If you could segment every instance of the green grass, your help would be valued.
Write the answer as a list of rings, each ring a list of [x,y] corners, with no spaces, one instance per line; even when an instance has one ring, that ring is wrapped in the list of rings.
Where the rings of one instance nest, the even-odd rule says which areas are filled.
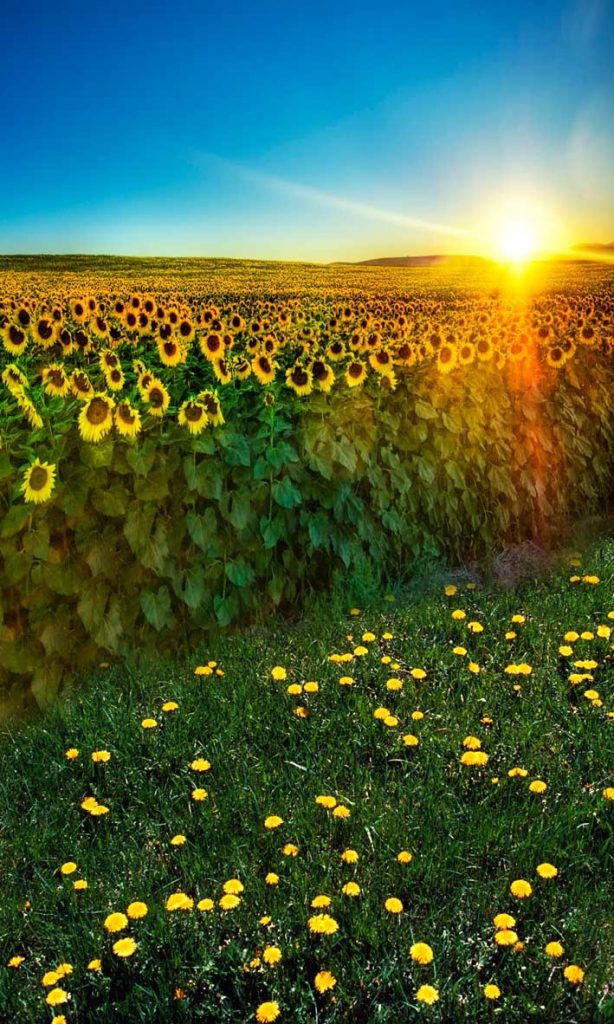
[[[0,1006],[8,1022],[50,1021],[41,975],[67,961],[75,970],[60,983],[72,996],[64,1011],[68,1022],[252,1021],[262,1000],[279,1000],[282,1024],[430,1021],[451,1023],[491,1021],[587,1024],[614,1019],[606,994],[613,949],[610,892],[614,805],[601,794],[611,784],[611,703],[614,590],[614,541],[594,544],[577,572],[598,574],[600,584],[569,583],[570,567],[513,593],[484,587],[445,598],[440,581],[400,594],[394,604],[378,599],[354,618],[339,595],[314,607],[302,622],[216,639],[214,647],[134,674],[119,664],[92,673],[87,686],[46,716],[6,736],[0,747],[0,866],[4,888],[0,911]],[[132,900],[145,900],[150,912],[126,930],[139,944],[133,957],[120,961],[102,924],[110,911],[124,911]],[[245,886],[242,903],[234,911],[166,911],[166,897],[177,890],[218,901],[229,878],[239,878]],[[330,937],[309,934],[310,902],[317,893],[329,894],[338,932]],[[513,913],[522,951],[494,944],[493,914]],[[557,653],[566,630],[595,630],[600,624],[613,626],[612,636],[577,641],[571,660]],[[330,653],[352,650],[366,629],[377,634],[368,655],[342,666],[329,661]],[[478,736],[490,759],[483,769],[459,764],[466,735]],[[598,662],[593,683],[572,687],[568,681],[569,661],[589,657]],[[279,946],[284,958],[276,968],[242,969],[267,943]],[[436,956],[429,966],[414,965],[407,952],[414,941],[429,942]],[[317,794],[332,794],[352,812],[346,821],[315,804]],[[320,692],[303,700],[286,694],[287,684],[318,680]],[[338,978],[333,992],[317,996],[312,979],[323,968]],[[88,793],[110,807],[109,814],[94,819],[79,808]],[[424,982],[439,989],[439,1002],[429,1007],[415,1001]],[[534,893],[523,902],[510,895],[510,882],[529,879]],[[586,971],[584,983],[574,989],[561,973],[572,962]],[[389,728],[372,714],[382,704],[399,716],[399,727]],[[545,957],[542,947],[550,940],[561,940],[566,952],[558,962]],[[213,658],[224,676],[196,677],[194,667]],[[510,663],[529,662],[533,674],[512,678],[502,670]],[[514,612],[527,616],[514,641],[504,639]],[[558,877],[544,882],[535,872],[541,861],[557,865]],[[386,913],[383,901],[394,894],[405,906],[398,918]],[[196,756],[208,758],[213,768],[199,777],[189,766]],[[604,706],[595,708],[582,694],[587,685],[599,690]],[[357,865],[344,865],[339,856],[347,846],[361,854]],[[280,814],[285,824],[271,832],[262,825],[267,814]],[[503,995],[491,1005],[481,992],[495,981]],[[108,764],[93,765],[90,754],[100,748],[112,752]],[[350,878],[362,886],[354,900],[339,891]],[[528,784],[538,777],[549,785],[543,796],[529,793]],[[205,785],[209,798],[197,804],[190,797],[194,785]],[[160,727],[146,732],[139,724],[146,715],[156,717]],[[285,666],[287,682],[273,682],[271,668]],[[391,676],[404,679],[402,692],[386,691]],[[58,868],[71,859],[78,872],[62,878]],[[287,841],[300,847],[297,858],[281,854]],[[16,954],[26,957],[18,970],[3,966]],[[411,731],[420,745],[408,749],[400,738]],[[407,866],[395,860],[402,848],[414,854]],[[281,877],[275,889],[263,882],[269,870]],[[171,698],[180,708],[165,715],[160,705]],[[450,619],[454,607],[467,610],[465,622]],[[425,668],[426,680],[413,681],[411,667]],[[507,776],[514,765],[527,769],[527,778]],[[87,891],[73,891],[74,878],[88,879]],[[177,832],[188,837],[183,847],[168,845]],[[305,720],[292,713],[303,702],[311,711]],[[85,970],[96,956],[103,960],[100,973]],[[465,659],[451,652],[461,641],[470,653]],[[484,633],[469,633],[470,620],[482,622]],[[344,673],[356,679],[352,688],[338,685]],[[470,657],[482,667],[480,675],[467,671]],[[64,756],[70,746],[81,752],[74,762]],[[272,926],[258,924],[263,914],[272,915]],[[381,663],[387,653],[400,669]]]

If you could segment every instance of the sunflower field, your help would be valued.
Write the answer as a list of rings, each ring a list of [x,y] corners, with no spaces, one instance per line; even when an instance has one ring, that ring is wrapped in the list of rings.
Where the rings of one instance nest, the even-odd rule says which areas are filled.
[[[565,520],[601,509],[612,495],[614,456],[614,304],[607,270],[574,280],[573,271],[525,294],[505,291],[487,280],[462,287],[425,276],[367,268],[324,270],[306,267],[221,267],[208,276],[173,261],[113,268],[78,259],[69,271],[15,261],[0,276],[0,681],[3,705],[13,709],[31,700],[45,707],[76,673],[101,656],[172,650],[179,635],[189,644],[206,631],[256,621],[272,610],[299,606],[307,593],[330,582],[334,570],[398,573],[423,556],[456,560],[488,556],[510,543],[533,539],[547,546]]]

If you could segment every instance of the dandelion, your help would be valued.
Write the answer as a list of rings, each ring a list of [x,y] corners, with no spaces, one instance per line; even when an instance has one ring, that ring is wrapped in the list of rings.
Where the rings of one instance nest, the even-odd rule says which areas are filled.
[[[583,969],[577,965],[573,964],[569,964],[563,971],[564,976],[571,984],[576,985],[581,984],[585,977],[585,973]]]
[[[361,889],[359,885],[355,882],[349,881],[342,887],[341,892],[345,895],[349,897],[358,897],[361,893]]]
[[[70,861],[65,863],[60,867],[60,871],[62,875],[69,875],[73,873],[77,870],[77,863]]]
[[[413,944],[410,948],[410,958],[420,965],[426,965],[432,962],[434,956],[432,948],[427,943],[421,942]]]
[[[70,998],[70,994],[60,987],[52,988],[46,998],[47,1005],[54,1006],[65,1004]]]
[[[486,998],[490,1000],[495,1000],[501,997],[501,991],[496,984],[487,984],[483,989],[483,993]]]
[[[276,681],[284,681],[287,677],[287,672],[285,668],[281,666],[275,666],[271,671],[272,678]]]
[[[147,905],[141,901],[134,901],[129,904],[126,913],[129,919],[141,919],[147,915],[148,911]]]
[[[325,934],[329,935],[337,932],[339,926],[336,920],[327,914],[322,913],[313,916],[308,919],[308,927],[311,932],[318,934]]]
[[[270,815],[265,819],[264,823],[264,827],[268,829],[274,829],[278,827],[285,822],[280,816],[274,815]]]
[[[512,895],[519,899],[528,898],[532,893],[532,888],[529,882],[523,879],[519,879],[512,882],[510,886],[510,891]]]
[[[420,986],[416,993],[416,997],[417,1001],[424,1003],[428,1005],[432,1005],[439,1000],[438,990],[430,985],[427,984]]]
[[[126,958],[133,955],[137,948],[137,943],[132,937],[126,937],[119,940],[114,943],[112,947],[114,954],[122,958]]]
[[[322,970],[317,973],[314,979],[314,985],[317,991],[321,994],[323,994],[333,988],[337,982],[335,976],[330,971]]]
[[[564,952],[564,948],[560,942],[556,941],[551,941],[544,946],[544,951],[547,956],[554,958],[558,958],[562,956]]]
[[[270,967],[274,966],[282,961],[282,952],[277,946],[267,946],[264,950],[262,956],[263,961]]]
[[[277,1020],[280,1015],[281,1011],[278,1001],[267,1001],[260,1004],[257,1009],[255,1016],[258,1024],[273,1024],[273,1022]]]
[[[351,849],[346,849],[341,853],[341,858],[344,862],[348,864],[352,864],[357,862],[359,858],[359,854],[355,850]]]
[[[128,923],[128,918],[124,913],[118,912],[114,912],[107,916],[104,922],[104,926],[107,931],[112,932],[120,931],[127,927]]]
[[[545,862],[538,865],[536,869],[537,873],[541,878],[546,879],[550,879],[556,877],[558,874],[558,869],[553,865],[549,863]]]
[[[209,898],[203,898],[197,902],[197,909],[203,912],[209,912],[213,911],[215,905],[213,900]]]
[[[165,904],[167,911],[172,912],[179,910],[191,910],[193,905],[193,900],[183,892],[177,892],[168,897]]]
[[[386,899],[384,906],[387,912],[396,915],[402,913],[403,909],[403,905],[400,899],[394,897],[390,897]]]

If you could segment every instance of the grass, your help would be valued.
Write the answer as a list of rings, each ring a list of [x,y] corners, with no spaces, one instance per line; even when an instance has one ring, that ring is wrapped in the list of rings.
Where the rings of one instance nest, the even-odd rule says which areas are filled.
[[[380,597],[354,617],[338,594],[312,608],[303,621],[216,639],[213,647],[134,673],[120,663],[96,670],[79,693],[44,717],[5,736],[0,749],[0,862],[4,894],[0,908],[0,1006],[10,1022],[46,1021],[65,1013],[67,1022],[252,1021],[261,1002],[278,1000],[281,1024],[427,1021],[453,1023],[490,1021],[589,1024],[614,1019],[607,978],[614,946],[607,879],[612,867],[612,803],[602,793],[612,783],[607,739],[612,679],[614,541],[595,543],[576,570],[565,566],[550,577],[509,593],[486,586],[445,597],[439,580],[389,602]],[[340,925],[332,936],[309,933],[310,901],[319,893],[332,897],[328,912]],[[148,914],[112,936],[105,931],[104,919],[136,899],[147,903]],[[64,962],[74,968],[54,985],[71,993],[66,1005],[47,1007],[42,975]],[[493,915],[512,913],[522,950],[495,944]],[[461,765],[466,736],[477,736],[490,759],[484,768]],[[240,906],[227,912],[218,907],[225,882],[233,877],[245,886]],[[595,659],[594,681],[569,684],[574,659]],[[408,948],[419,940],[432,945],[435,960],[423,967],[411,960]],[[377,636],[349,664],[335,664],[329,655],[353,651],[367,630]],[[592,630],[595,639],[574,641],[572,658],[559,654],[564,633]],[[113,942],[128,934],[139,944],[133,956],[122,960],[112,952]],[[168,912],[164,902],[178,890],[195,899],[193,909]],[[345,820],[314,802],[317,795],[331,795],[351,812]],[[249,965],[270,944],[282,950],[278,966]],[[110,812],[96,818],[80,809],[83,798],[93,794]],[[321,996],[313,981],[319,970],[331,970],[337,985]],[[415,998],[423,983],[436,987],[440,1000],[429,1007]],[[318,694],[290,696],[287,685],[317,680]],[[521,901],[509,892],[514,879],[529,880],[533,895]],[[567,964],[582,966],[585,981],[575,987],[562,976]],[[557,866],[558,877],[544,881],[535,870],[544,861]],[[556,939],[565,949],[559,960],[546,957],[543,946]],[[224,675],[194,675],[194,668],[211,660]],[[382,705],[399,718],[396,727],[373,717]],[[390,895],[402,900],[403,913],[390,915],[383,905]],[[486,983],[497,983],[502,996],[492,1003],[482,995]],[[196,757],[209,759],[212,769],[200,775],[189,767]],[[570,572],[598,575],[599,584],[569,581]],[[532,665],[531,675],[506,675],[510,663]],[[112,755],[106,764],[93,764],[91,752],[104,749]],[[350,879],[362,887],[357,898],[341,894]],[[542,796],[528,791],[535,778],[548,783]],[[598,690],[602,707],[582,696],[587,687]],[[359,853],[356,865],[341,860],[346,847]],[[284,820],[275,830],[262,824],[273,813]],[[211,913],[195,907],[203,897],[215,901]],[[285,682],[271,678],[275,665],[287,669]],[[209,792],[201,803],[190,798],[195,786]],[[385,688],[390,678],[402,679],[402,691]],[[72,860],[78,868],[64,877],[60,866]],[[143,718],[154,717],[158,728],[142,729]],[[74,891],[74,879],[87,879],[86,891]],[[281,852],[288,842],[299,847],[297,856]],[[467,611],[466,620],[452,620],[455,607]],[[426,679],[412,679],[411,668],[425,669]],[[279,875],[278,886],[265,884],[269,871]],[[612,636],[597,636],[598,626],[612,626]],[[472,634],[469,621],[480,621],[485,631]],[[402,849],[413,855],[406,865],[396,859]],[[403,744],[406,733],[418,737],[417,747]],[[5,966],[13,956],[25,957],[18,968]],[[527,776],[508,777],[514,766],[526,769]],[[101,971],[86,969],[93,958],[101,958]],[[182,847],[169,844],[176,834],[186,835]],[[179,704],[174,712],[161,710],[168,699]],[[527,621],[512,627],[511,616],[520,613]],[[351,687],[338,684],[344,674],[355,679]],[[465,657],[451,651],[459,643],[468,649]],[[300,705],[309,709],[306,719],[293,713]],[[73,761],[64,755],[72,746],[80,751]]]

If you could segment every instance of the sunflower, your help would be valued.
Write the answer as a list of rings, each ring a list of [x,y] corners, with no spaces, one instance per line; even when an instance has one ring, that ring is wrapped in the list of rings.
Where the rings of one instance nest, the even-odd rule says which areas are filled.
[[[315,381],[320,390],[326,393],[329,393],[334,383],[335,377],[333,370],[329,364],[320,359],[315,359],[311,365],[311,370]]]
[[[186,426],[189,431],[192,435],[198,435],[207,425],[209,419],[205,404],[199,401],[189,400],[184,402],[180,408],[178,415],[178,421],[181,426]]]
[[[34,404],[30,398],[22,392],[13,394],[20,408],[26,417],[32,429],[40,429],[43,425],[43,421]]]
[[[239,313],[235,313],[230,315],[230,326],[231,330],[236,332],[241,331],[245,328],[245,322]]]
[[[467,341],[462,343],[458,351],[458,360],[459,364],[464,366],[469,365],[475,361],[476,355],[475,347],[472,343]]]
[[[133,332],[137,330],[138,326],[138,319],[136,313],[132,310],[128,310],[125,315],[125,321],[126,327],[129,332]]]
[[[45,389],[46,395],[64,397],[69,394],[71,389],[70,380],[66,375],[62,364],[51,364],[43,368],[41,376]]]
[[[9,364],[2,373],[2,381],[14,397],[22,392],[29,387],[28,379],[16,364]]]
[[[437,354],[437,368],[440,373],[446,374],[451,372],[457,364],[458,360],[458,352],[455,345],[446,344],[441,346]]]
[[[578,341],[583,345],[590,347],[594,347],[598,340],[597,334],[594,328],[589,324],[584,324],[578,333]]]
[[[119,366],[119,359],[117,354],[108,349],[104,349],[99,356],[99,361],[102,372],[106,374],[106,372]]]
[[[223,355],[225,348],[222,338],[218,333],[211,333],[204,336],[201,335],[199,339],[199,345],[202,353],[208,360],[212,361],[221,358]]]
[[[275,363],[269,359],[266,355],[260,355],[251,362],[252,371],[260,383],[264,385],[271,383],[274,379],[277,367]]]
[[[218,359],[213,359],[211,362],[215,376],[222,384],[226,384],[233,378],[225,359],[220,358]]]
[[[240,358],[233,363],[233,374],[235,378],[242,381],[248,379],[252,372],[252,368],[250,363],[245,358]]]
[[[122,401],[116,407],[114,411],[114,422],[117,432],[121,435],[127,437],[134,437],[141,431],[141,420],[139,412],[131,406],[128,401]]]
[[[351,387],[361,386],[365,381],[367,374],[366,366],[363,362],[354,360],[349,365],[346,371],[345,378],[347,385]]]
[[[167,410],[170,402],[170,397],[168,392],[163,383],[159,380],[154,378],[147,388],[145,395],[145,399],[149,404],[149,410],[150,414],[161,418]]]
[[[207,390],[198,394],[196,401],[202,402],[206,410],[211,425],[216,426],[223,425],[225,421],[222,412],[217,394],[211,391]]]
[[[81,323],[84,321],[87,315],[87,310],[86,303],[82,300],[78,299],[71,302],[71,311],[73,319]]]
[[[53,490],[57,465],[42,463],[38,458],[25,471],[22,484],[20,489],[27,502],[40,503],[47,501],[50,497]]]
[[[28,338],[26,333],[22,328],[12,323],[2,329],[0,333],[4,347],[11,355],[21,355],[27,347],[28,343]]]
[[[313,376],[311,370],[298,363],[286,371],[286,383],[295,393],[301,396],[309,395],[313,389]]]
[[[494,351],[493,345],[489,339],[485,337],[480,337],[475,346],[478,360],[484,362],[485,362],[491,359]]]
[[[93,347],[90,336],[82,329],[80,328],[75,331],[73,339],[76,347],[83,355],[89,354]]]
[[[70,384],[73,394],[79,399],[86,400],[92,397],[94,393],[94,388],[87,374],[81,370],[74,370],[70,378]]]
[[[548,349],[547,356],[547,361],[548,365],[555,368],[559,368],[567,361],[566,356],[563,350],[560,346],[553,346]]]
[[[112,398],[103,393],[97,393],[85,403],[79,415],[78,424],[81,437],[87,442],[98,442],[110,432],[113,422],[113,416],[112,411],[115,404]]]
[[[369,355],[369,363],[374,371],[380,374],[388,373],[392,370],[393,364],[392,356],[390,354],[386,349],[378,348],[378,350],[373,352]]]
[[[105,373],[105,380],[108,389],[112,391],[119,391],[123,388],[125,381],[124,375],[120,366],[118,366]]]
[[[186,344],[194,338],[195,334],[195,330],[191,321],[188,318],[184,317],[179,320],[177,330],[182,341]]]
[[[346,354],[345,346],[342,341],[336,340],[329,344],[326,350],[326,355],[329,360],[334,361],[338,361],[344,358]]]
[[[97,315],[91,322],[91,330],[95,337],[99,339],[106,339],[109,334],[109,323],[103,316]]]
[[[166,366],[173,367],[186,361],[186,351],[182,344],[176,339],[169,337],[164,340],[161,336],[158,341],[158,352],[161,362]]]

